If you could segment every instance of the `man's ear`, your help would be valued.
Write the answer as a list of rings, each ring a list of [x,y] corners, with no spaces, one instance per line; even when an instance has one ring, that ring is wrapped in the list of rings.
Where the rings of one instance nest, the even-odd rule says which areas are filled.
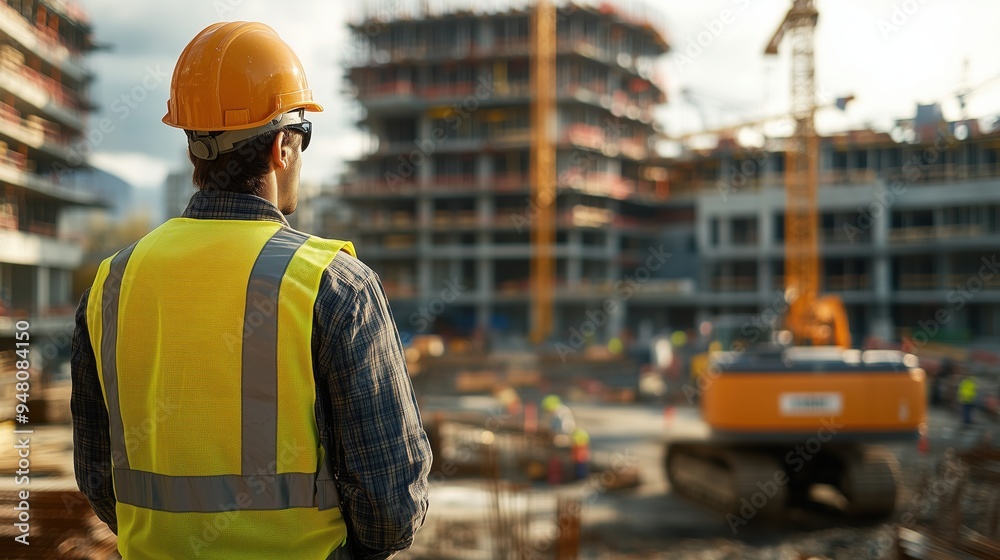
[[[291,162],[291,151],[288,146],[282,146],[286,133],[283,131],[279,131],[272,144],[270,152],[270,158],[272,166],[276,169],[285,170]]]

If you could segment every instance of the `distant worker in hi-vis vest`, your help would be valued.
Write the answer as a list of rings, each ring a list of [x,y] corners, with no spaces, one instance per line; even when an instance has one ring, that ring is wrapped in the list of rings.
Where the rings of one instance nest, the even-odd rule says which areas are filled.
[[[270,27],[255,22],[216,23],[199,33],[184,50],[173,72],[165,124],[185,131],[197,189],[184,212],[104,261],[77,311],[72,358],[72,404],[76,481],[101,519],[118,535],[118,548],[124,559],[382,559],[409,547],[426,514],[431,454],[407,372],[402,346],[379,277],[355,257],[352,243],[315,237],[292,229],[284,217],[296,209],[302,155],[311,140],[311,125],[303,113],[319,111],[298,58]]]
[[[977,392],[976,381],[973,376],[967,375],[961,381],[958,388],[958,398],[962,411],[962,423],[967,426],[972,424],[972,415],[976,402]]]

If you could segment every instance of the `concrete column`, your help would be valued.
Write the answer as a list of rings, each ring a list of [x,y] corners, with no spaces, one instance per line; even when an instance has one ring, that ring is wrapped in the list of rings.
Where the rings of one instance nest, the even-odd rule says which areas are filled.
[[[494,261],[488,258],[479,258],[476,263],[477,283],[477,288],[476,292],[478,301],[476,310],[477,322],[477,327],[485,329],[489,327],[491,318],[492,308],[490,303],[493,299],[494,285],[493,286]],[[480,244],[481,249],[480,254],[488,254],[485,244]]]
[[[940,253],[935,256],[936,268],[938,270],[937,289],[948,289],[950,277],[952,273],[951,268],[951,259],[949,253]]]
[[[772,267],[772,263],[770,257],[765,257],[757,259],[757,289],[758,295],[762,302],[762,305],[767,305],[771,297],[773,280]]]
[[[35,304],[39,315],[50,306],[50,269],[46,267],[38,267],[35,269],[36,275],[36,293],[35,291],[36,299]]]
[[[493,167],[493,158],[488,154],[478,154],[476,162],[476,174],[477,188],[484,190],[488,188],[494,174]]]
[[[766,206],[758,210],[757,217],[758,251],[757,268],[757,290],[763,306],[766,306],[770,296],[772,285],[771,251],[773,244],[773,222],[771,209]]]
[[[720,291],[731,292],[734,290],[732,279],[734,278],[733,263],[729,262],[723,262],[720,267],[720,276],[722,288]]]
[[[481,224],[487,224],[486,229],[482,229],[477,233],[476,286],[477,301],[476,316],[477,327],[485,329],[489,327],[492,310],[490,303],[493,299],[494,285],[494,262],[491,256],[491,245],[492,229],[491,224],[495,214],[495,200],[493,195],[484,192],[478,195],[476,200],[478,216]],[[485,179],[487,183],[492,177],[492,159],[485,156],[480,156],[477,166],[477,172],[481,181]]]
[[[620,334],[625,326],[627,318],[627,308],[628,302],[616,296],[611,299],[616,303],[611,313],[608,314],[608,318],[605,329],[605,338],[609,339]],[[604,299],[598,304],[603,306]],[[596,311],[597,306],[593,307]]]
[[[488,298],[492,295],[494,288],[493,282],[494,278],[494,262],[490,259],[478,259],[476,266],[477,278],[477,292],[481,297]]]
[[[875,303],[871,321],[871,335],[885,339],[891,339],[894,334],[894,328],[889,300],[892,291],[891,282],[891,261],[887,253],[890,221],[892,208],[888,207],[885,211],[872,218],[872,242],[874,250],[874,255],[872,263],[872,284],[874,289]],[[886,192],[881,192],[881,200],[888,200]],[[880,189],[885,190],[883,185]]]
[[[494,41],[493,26],[490,21],[484,20],[480,20],[474,29],[476,36],[476,40],[483,49],[488,49],[492,48]]]
[[[968,328],[970,311],[969,307],[967,304],[964,308],[954,311],[952,322],[947,325],[948,330],[959,330]]]
[[[567,249],[568,253],[566,271],[567,276],[566,278],[568,286],[573,287],[579,285],[582,274],[582,255],[584,251],[582,241],[582,232],[578,230],[571,230],[568,234],[568,242]]]
[[[457,31],[457,42],[456,55],[466,55],[471,48],[473,30],[476,22],[464,21],[459,20]]]
[[[57,300],[51,303],[55,305],[65,305],[73,303],[72,300],[72,274],[69,270],[60,269],[57,276],[58,282],[56,294]]]
[[[417,198],[417,218],[420,225],[417,237],[417,290],[421,297],[428,297],[433,290],[433,275],[431,255],[433,254],[432,239],[433,204],[430,198],[424,196]]]
[[[477,207],[478,219],[480,223],[487,226],[487,228],[491,228],[495,214],[495,201],[492,194],[483,193],[477,196]],[[484,236],[486,240],[480,243],[488,243],[489,235]]]
[[[607,272],[606,276],[607,280],[613,283],[623,279],[623,273],[622,268],[617,259],[618,255],[622,252],[620,251],[622,235],[616,226],[611,225],[604,230],[606,233],[606,240],[604,249],[604,253],[607,264]],[[607,207],[615,217],[620,214],[620,205],[618,201],[614,200],[607,200]]]
[[[435,172],[434,170],[433,155],[422,152],[424,157],[423,161],[417,166],[416,173],[416,177],[418,184],[422,186],[431,184]],[[424,114],[418,116],[417,127],[417,144],[414,144],[413,149],[417,149],[418,145],[423,145],[428,142],[432,142],[432,132],[431,119]]]
[[[422,234],[430,234],[430,227],[433,222],[433,202],[429,197],[425,196],[417,197],[416,204],[416,218],[421,227],[420,232]]]
[[[757,213],[758,227],[758,245],[761,254],[766,254],[775,247],[774,239],[774,223],[775,219],[773,210],[769,207],[764,207]]]
[[[421,258],[417,263],[417,275],[418,291],[421,298],[430,298],[433,291],[433,270],[432,261],[426,258]]]
[[[622,268],[616,258],[620,252],[621,234],[615,229],[608,229],[605,250],[608,265],[607,270],[607,279],[612,282],[615,282],[622,279],[623,275]]]
[[[428,85],[430,82],[430,74],[431,74],[429,65],[418,65],[415,78],[416,78],[418,87]]]
[[[458,284],[462,284],[462,261],[459,259],[450,259],[448,262],[448,274],[447,278],[448,280],[457,282]]]
[[[711,283],[712,277],[712,273],[716,263],[710,260],[700,259],[697,281],[697,291],[701,293],[710,293],[713,291]]]
[[[607,162],[607,167],[606,172],[614,176],[619,176],[621,173],[621,160],[617,159],[608,159]],[[616,142],[619,140],[615,140]]]
[[[477,287],[482,297],[489,297],[493,290],[493,263],[491,255],[491,235],[492,228],[488,226],[487,228],[478,232],[476,241],[477,249]],[[481,224],[491,224],[495,214],[495,200],[491,194],[481,194],[477,199],[477,210]]]
[[[489,301],[479,301],[476,306],[476,327],[479,329],[488,330],[491,323],[491,307]]]
[[[606,87],[605,91],[610,92],[614,92],[618,89],[616,85],[621,83],[621,72],[616,70],[612,70],[607,74],[606,81]]]
[[[719,247],[727,247],[731,246],[731,228],[732,218],[726,214],[717,215],[719,222]]]
[[[710,233],[711,233],[711,218],[714,216],[706,210],[705,206],[701,200],[696,199],[694,210],[695,215],[694,230],[697,254],[701,257],[712,252]]]

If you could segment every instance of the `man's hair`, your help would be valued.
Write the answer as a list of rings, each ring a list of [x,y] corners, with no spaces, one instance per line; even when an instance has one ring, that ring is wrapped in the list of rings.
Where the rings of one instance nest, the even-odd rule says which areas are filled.
[[[300,145],[302,141],[302,134],[287,128],[262,134],[247,141],[241,146],[233,151],[218,155],[215,160],[206,160],[195,157],[188,149],[188,155],[194,166],[192,181],[199,190],[218,190],[262,196],[265,189],[264,178],[269,170],[271,148],[279,131],[285,131],[281,147]],[[297,143],[293,145],[293,137],[298,137]]]

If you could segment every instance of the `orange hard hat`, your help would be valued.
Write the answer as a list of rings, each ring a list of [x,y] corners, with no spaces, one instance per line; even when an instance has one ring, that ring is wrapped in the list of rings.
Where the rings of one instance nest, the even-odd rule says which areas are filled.
[[[313,100],[302,65],[292,49],[266,24],[249,22],[215,23],[201,31],[184,49],[173,72],[167,111],[162,121],[169,126],[192,131],[219,131],[252,129],[266,125],[283,114],[297,109],[318,112],[324,108]]]

